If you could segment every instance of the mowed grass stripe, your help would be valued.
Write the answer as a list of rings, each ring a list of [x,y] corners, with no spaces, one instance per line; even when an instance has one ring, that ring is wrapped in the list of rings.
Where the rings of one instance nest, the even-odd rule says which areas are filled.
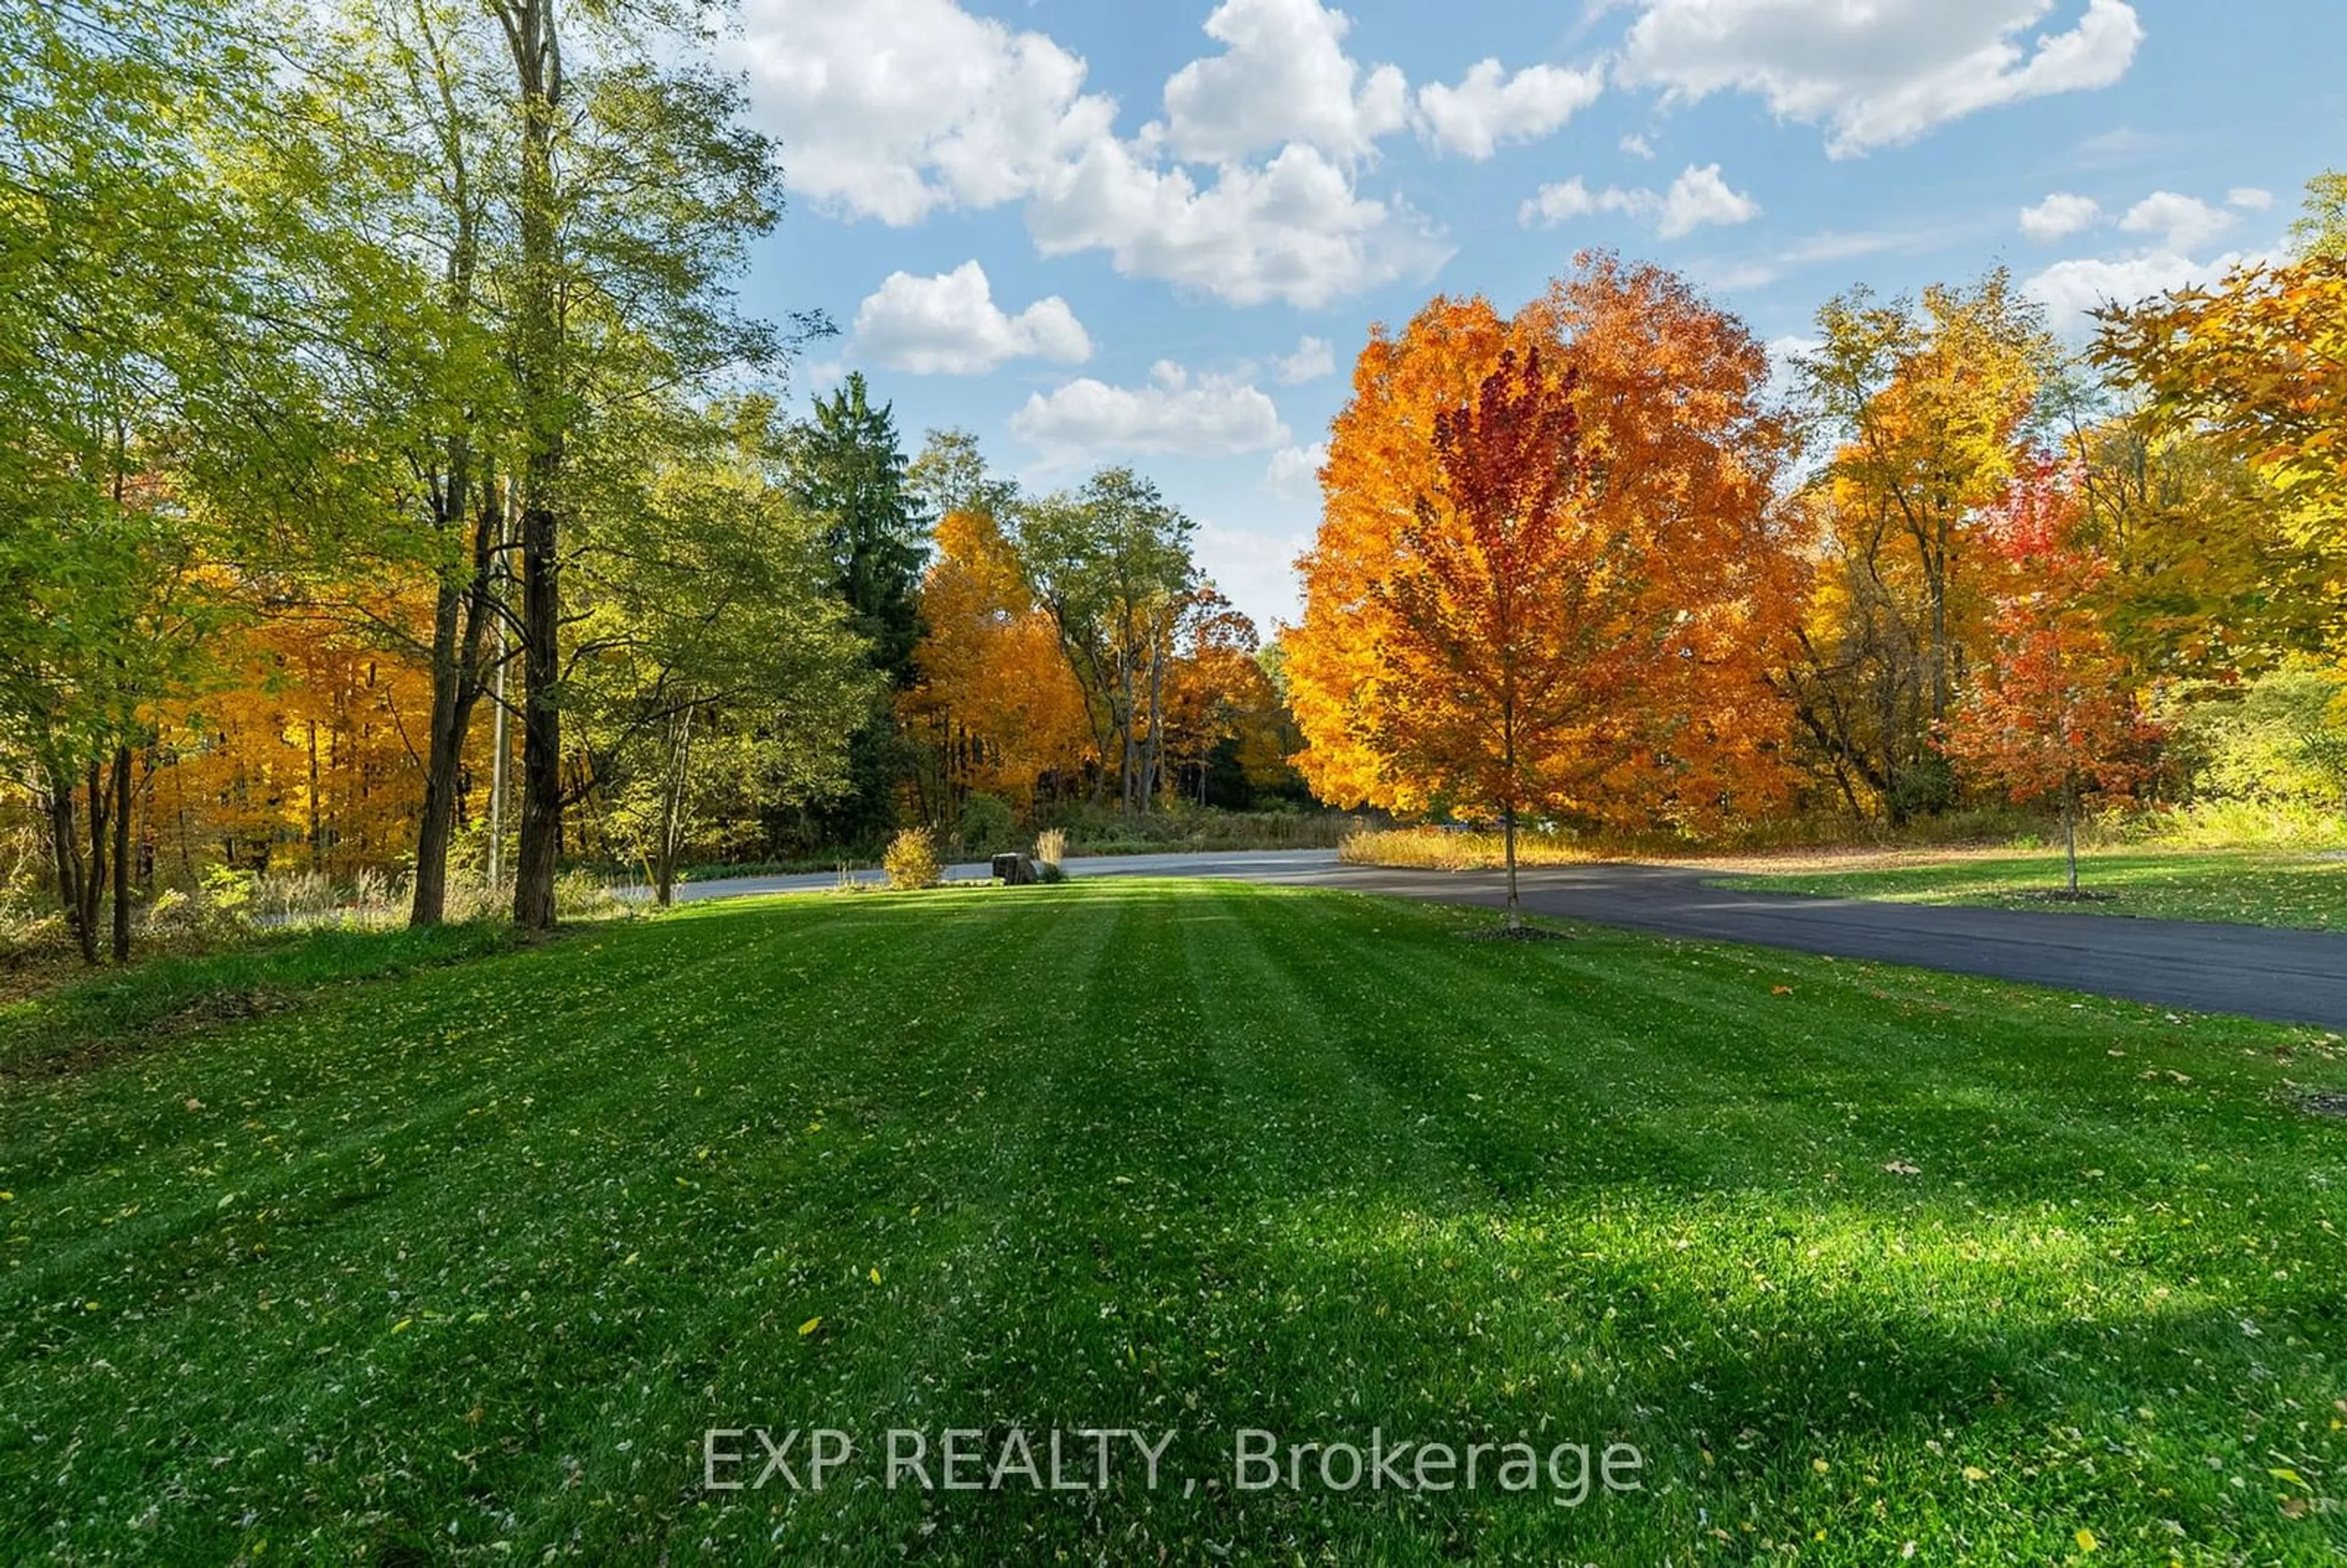
[[[1601,933],[1525,948],[1459,939],[1490,916],[1328,893],[1194,885],[1107,885],[721,906],[350,991],[1,1098],[0,1466],[36,1480],[0,1502],[0,1555],[445,1559],[777,1554],[782,1561],[1238,1560],[2055,1560],[2087,1525],[2116,1556],[2315,1563],[2337,1554],[2341,1323],[2337,1128],[2291,1110],[2290,1084],[2342,1080],[2337,1046],[2318,1036],[1821,960]],[[1180,1433],[1168,1461],[1202,1491],[924,1495],[862,1481],[815,1495],[702,1493],[703,1426],[843,1425],[875,1444],[888,1425],[1135,1425]],[[1543,1495],[1230,1492],[1227,1434],[1246,1425],[1297,1440],[1632,1440],[1649,1455],[1646,1492],[1566,1510]]]

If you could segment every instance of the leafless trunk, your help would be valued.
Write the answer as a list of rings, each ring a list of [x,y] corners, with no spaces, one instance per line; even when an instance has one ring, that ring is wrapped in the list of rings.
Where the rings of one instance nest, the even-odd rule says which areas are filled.
[[[2079,889],[2075,832],[2076,795],[2075,780],[2065,780],[2062,799],[2063,819],[2067,866],[2067,890],[2074,899]]]
[[[1520,929],[1522,924],[1519,899],[1517,849],[1517,816],[1513,805],[1508,805],[1502,812],[1506,889],[1506,924],[1511,930]]]

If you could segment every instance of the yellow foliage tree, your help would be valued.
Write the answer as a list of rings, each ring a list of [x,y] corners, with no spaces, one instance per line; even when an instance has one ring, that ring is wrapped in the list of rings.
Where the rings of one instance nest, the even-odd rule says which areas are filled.
[[[1040,609],[998,520],[985,510],[948,511],[935,529],[936,558],[924,579],[920,606],[925,632],[915,651],[916,684],[898,700],[907,727],[928,738],[941,758],[948,807],[973,791],[997,794],[1020,809],[1030,807],[1039,781],[1051,774],[1073,778],[1092,757],[1094,749],[1083,693],[1064,660],[1052,620]]]

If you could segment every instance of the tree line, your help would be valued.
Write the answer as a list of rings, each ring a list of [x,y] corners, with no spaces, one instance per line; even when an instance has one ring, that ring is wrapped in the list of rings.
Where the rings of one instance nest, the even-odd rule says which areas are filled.
[[[1702,836],[1805,812],[1905,822],[1987,795],[2168,798],[2290,776],[2334,804],[2347,783],[2339,721],[2342,179],[2316,180],[2289,261],[2106,315],[2090,353],[2067,353],[2004,273],[1901,299],[1856,291],[1828,302],[1789,389],[1747,328],[1666,270],[1597,256],[1511,316],[1480,298],[1434,300],[1399,332],[1373,332],[1331,436],[1302,625],[1268,646],[1199,569],[1192,521],[1143,475],[1113,467],[1053,494],[1022,495],[961,431],[931,432],[914,454],[860,374],[794,419],[781,412],[794,353],[831,328],[813,313],[762,321],[734,293],[749,245],[782,220],[782,166],[719,62],[718,14],[667,0],[343,0],[282,9],[273,0],[37,0],[0,18],[0,748],[11,842],[87,958],[128,956],[141,900],[226,868],[398,874],[419,925],[497,897],[524,927],[551,926],[565,858],[632,863],[665,897],[691,858],[772,859],[878,841],[911,822],[994,849],[1051,813],[1308,801]]]
[[[2292,260],[2102,314],[2091,345],[2067,354],[2006,273],[1889,300],[1861,289],[1829,301],[1781,397],[1769,357],[1744,324],[1666,270],[1596,254],[1511,317],[1482,298],[1437,298],[1399,332],[1374,330],[1324,466],[1325,520],[1305,561],[1306,614],[1286,644],[1307,780],[1327,801],[1499,822],[1512,862],[1519,820],[1695,838],[1799,813],[1839,813],[1897,825],[1989,795],[2057,802],[2066,829],[2091,797],[2177,800],[2213,787],[2279,793],[2295,777],[2325,810],[2347,799],[2347,684],[2339,674],[2347,436],[2347,241],[2337,175],[2312,187]]]
[[[1206,625],[1184,518],[1129,473],[1022,511],[1020,565],[966,625],[925,632],[924,575],[984,572],[982,531],[1010,500],[959,436],[912,464],[859,376],[801,421],[778,413],[793,352],[831,328],[815,313],[762,321],[733,292],[750,245],[783,214],[781,161],[719,61],[719,13],[667,0],[558,7],[551,0],[209,0],[161,9],[114,0],[37,0],[0,20],[0,749],[18,830],[85,958],[128,957],[139,901],[217,866],[397,871],[416,924],[449,914],[452,870],[501,892],[520,926],[550,927],[562,859],[599,850],[644,866],[666,890],[689,846],[724,852],[865,838],[908,814],[936,819],[988,788],[1102,794],[1145,811],[1201,743],[1179,738],[1177,651],[1244,633]],[[978,670],[953,666],[937,637],[982,640],[1040,604],[1073,691],[1085,745],[982,709]],[[948,516],[948,551],[932,566],[932,528]]]

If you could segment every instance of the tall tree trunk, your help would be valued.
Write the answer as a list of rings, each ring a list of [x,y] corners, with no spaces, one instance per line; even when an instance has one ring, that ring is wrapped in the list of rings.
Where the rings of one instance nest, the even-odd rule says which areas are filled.
[[[1138,767],[1137,706],[1134,686],[1133,661],[1127,651],[1120,655],[1119,692],[1121,746],[1120,751],[1120,792],[1121,815],[1130,817],[1134,810],[1134,776]]]
[[[84,865],[77,840],[74,786],[69,776],[53,769],[49,773],[47,809],[59,897],[68,926],[86,963],[96,964],[97,958],[96,934],[86,916]]]
[[[670,753],[670,776],[664,792],[655,874],[657,905],[663,908],[672,906],[676,867],[680,854],[679,830],[690,761],[692,729],[692,710],[688,706],[672,723]]]
[[[1148,686],[1149,733],[1140,804],[1144,815],[1153,810],[1157,795],[1163,753],[1162,728],[1163,708],[1163,675],[1166,651],[1162,643],[1153,643]]]
[[[460,776],[466,702],[461,691],[466,681],[456,661],[458,593],[445,584],[437,594],[432,661],[432,690],[423,797],[417,828],[410,926],[434,926],[445,919],[447,862]]]
[[[78,922],[85,961],[94,965],[99,961],[99,920],[108,882],[109,811],[108,793],[100,762],[94,757],[87,764],[86,781],[89,852],[87,874],[80,881]]]
[[[514,920],[528,930],[548,930],[555,925],[554,887],[562,835],[559,715],[554,702],[559,678],[559,592],[555,582],[558,529],[551,509],[533,501],[523,507],[522,644],[524,687],[521,806],[516,866]]]
[[[432,692],[427,731],[424,795],[417,824],[410,926],[436,926],[446,917],[448,854],[461,800],[462,763],[473,711],[481,692],[479,662],[485,619],[492,610],[493,544],[503,545],[505,522],[494,474],[485,463],[479,507],[474,518],[469,579],[459,584],[444,577],[437,586],[431,664]],[[442,139],[448,203],[455,226],[446,280],[446,299],[451,317],[466,321],[475,314],[475,280],[478,259],[478,211],[472,191],[469,161],[445,65],[436,59],[436,81],[446,118]],[[461,426],[446,434],[443,469],[433,502],[432,527],[444,534],[463,526],[472,499],[473,437]],[[503,12],[518,58],[522,45]]]
[[[484,690],[480,666],[487,625],[497,612],[493,585],[496,546],[502,543],[503,516],[493,478],[483,485],[483,502],[475,521],[470,579],[460,586],[444,583],[437,595],[432,663],[433,692],[428,728],[424,798],[418,825],[410,926],[433,926],[445,919],[448,854],[461,794],[463,758],[473,714]],[[452,465],[460,473],[466,465]]]
[[[1948,610],[1950,588],[1948,580],[1952,545],[1950,524],[1943,511],[1936,525],[1936,548],[1926,576],[1930,596],[1931,633],[1932,641],[1930,662],[1931,684],[1931,721],[1935,726],[1946,719],[1952,698],[1952,657]]]
[[[117,964],[127,963],[131,954],[130,897],[132,873],[130,852],[132,749],[126,743],[117,745],[111,765],[112,819],[113,835],[111,951]]]
[[[517,302],[518,366],[528,446],[519,526],[522,578],[521,633],[524,682],[522,799],[513,917],[526,930],[549,930],[556,922],[554,886],[562,838],[563,801],[559,711],[560,527],[567,423],[554,164],[557,112],[564,86],[551,0],[500,0],[499,10],[511,47],[523,113],[519,183],[520,278]]]

